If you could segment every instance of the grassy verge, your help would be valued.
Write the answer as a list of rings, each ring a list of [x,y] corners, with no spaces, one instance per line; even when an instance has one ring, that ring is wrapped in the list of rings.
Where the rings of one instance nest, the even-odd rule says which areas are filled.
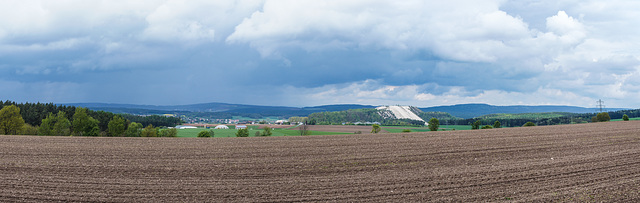
[[[638,118],[629,118],[629,120],[640,120],[640,117],[636,117]],[[613,119],[610,121],[624,121],[621,119]]]

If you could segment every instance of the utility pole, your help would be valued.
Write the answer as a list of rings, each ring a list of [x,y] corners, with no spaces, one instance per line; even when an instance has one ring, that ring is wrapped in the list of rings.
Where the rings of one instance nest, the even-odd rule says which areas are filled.
[[[604,102],[604,100],[603,102],[600,98],[597,102],[598,103],[597,107],[598,107],[600,112],[603,112],[603,108],[605,107]]]

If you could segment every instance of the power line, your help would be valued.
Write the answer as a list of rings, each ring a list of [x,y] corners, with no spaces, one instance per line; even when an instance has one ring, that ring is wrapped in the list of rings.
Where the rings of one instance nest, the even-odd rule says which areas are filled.
[[[598,107],[600,112],[603,112],[603,108],[605,108],[604,101],[603,102],[600,98],[597,102],[598,103],[597,107]]]

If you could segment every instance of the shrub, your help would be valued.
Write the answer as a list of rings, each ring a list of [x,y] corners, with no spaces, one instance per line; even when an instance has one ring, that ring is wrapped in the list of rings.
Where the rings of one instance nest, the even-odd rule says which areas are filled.
[[[353,133],[355,134],[362,134],[362,131],[357,131],[355,132]]]
[[[30,124],[25,123],[22,129],[21,134],[22,135],[37,135],[38,133],[38,128],[30,125]]]
[[[260,131],[256,131],[254,134],[254,136],[256,136],[257,137],[262,135]]]
[[[476,121],[471,124],[472,128],[472,130],[479,129],[481,124],[480,120],[478,120]]]
[[[609,114],[606,112],[601,112],[596,115],[597,122],[606,122],[611,120]]]
[[[244,128],[245,129],[238,129],[236,133],[236,137],[247,137],[249,136],[249,132],[248,129]]]
[[[374,124],[372,125],[372,129],[371,133],[377,133],[381,131],[381,129],[379,125],[378,124]]]
[[[167,129],[166,132],[165,136],[168,137],[177,137],[177,129],[173,128],[169,128],[171,129]],[[210,133],[213,138],[214,133],[211,129]]]
[[[496,120],[493,126],[493,128],[501,128],[501,123],[500,122]]]
[[[535,123],[531,122],[528,122],[524,124],[523,127],[534,126],[536,126]]]
[[[629,121],[629,118],[625,113],[622,118],[624,121]]]
[[[492,129],[494,128],[490,125],[486,125],[482,127],[480,128],[482,129]]]
[[[157,137],[158,133],[158,129],[153,127],[150,123],[148,126],[143,129],[140,135],[142,137]]]
[[[200,132],[199,132],[197,136],[198,137],[211,137],[211,135],[208,131],[204,130]]]
[[[435,118],[431,118],[428,123],[429,125],[429,129],[432,131],[437,131],[439,128],[439,120]]]
[[[260,134],[258,135],[263,136],[270,136],[272,135],[271,128],[267,126],[263,127],[263,132]]]
[[[404,133],[408,133],[412,131],[409,129],[403,129],[402,132]]]

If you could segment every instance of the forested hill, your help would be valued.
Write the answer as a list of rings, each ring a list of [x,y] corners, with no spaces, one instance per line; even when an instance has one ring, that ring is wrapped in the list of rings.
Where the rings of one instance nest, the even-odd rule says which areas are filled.
[[[592,108],[587,108],[571,106],[548,106],[544,105],[540,106],[496,106],[484,104],[458,104],[460,105],[430,107],[426,108],[419,108],[425,112],[446,112],[456,117],[468,119],[491,114],[502,114],[500,113],[508,114],[531,113],[556,112],[581,113],[594,113],[598,109]],[[607,108],[606,111],[613,111],[624,110],[624,108]]]
[[[350,104],[344,104],[307,107],[267,106],[237,104],[219,103],[207,103],[187,105],[145,105],[123,104],[91,103],[70,103],[63,105],[86,107],[95,110],[99,110],[117,113],[123,113],[141,115],[166,114],[177,114],[192,117],[227,119],[237,116],[247,117],[257,119],[271,116],[285,118],[296,116],[307,116],[313,113],[325,112],[344,111],[352,109],[373,109],[377,106]],[[424,112],[445,112],[451,115],[424,115],[420,117],[427,117],[446,118],[449,116],[468,119],[491,114],[508,114],[531,113],[556,112],[581,113],[592,113],[596,112],[596,108],[587,108],[571,106],[496,106],[484,104],[459,104],[459,105],[419,108]],[[609,108],[605,111],[611,111],[624,110],[620,108]]]
[[[76,110],[76,106],[66,105],[59,105],[51,103],[18,103],[8,100],[4,102],[0,101],[0,109],[6,106],[14,105],[20,108],[20,113],[25,123],[34,126],[40,126],[43,119],[44,119],[51,114],[55,115],[62,111],[68,120],[72,120]],[[171,127],[183,123],[180,118],[160,116],[146,116],[124,115],[120,115],[129,121],[143,124],[144,126],[148,125],[159,126],[167,126]],[[101,131],[106,131],[109,122],[115,115],[114,113],[97,110],[97,111],[90,108],[88,109],[87,114],[98,121],[98,126]]]
[[[150,105],[116,104],[96,103],[70,103],[64,105],[86,107],[91,109],[107,111],[117,113],[142,114],[161,114],[184,113],[188,112],[211,113],[217,115],[231,116],[239,115],[274,116],[288,117],[293,116],[306,116],[312,113],[318,112],[335,111],[340,111],[354,109],[375,108],[375,106],[351,104],[329,105],[306,107],[267,106],[235,104],[219,103],[209,103],[186,105],[160,106]]]

